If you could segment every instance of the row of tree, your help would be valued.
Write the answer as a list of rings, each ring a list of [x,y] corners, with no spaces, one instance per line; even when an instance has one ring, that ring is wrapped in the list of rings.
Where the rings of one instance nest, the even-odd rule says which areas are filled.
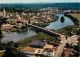
[[[7,50],[3,53],[5,54],[1,57],[25,57],[25,54],[21,52],[17,49],[19,45],[18,43],[13,43],[15,42],[11,41],[7,43],[1,43],[0,41],[0,50]]]
[[[1,27],[2,21],[2,17],[0,17],[0,38],[2,35]]]
[[[1,9],[0,7],[0,11],[3,11],[3,9],[6,9],[7,12],[13,12],[11,13],[16,12],[20,13],[23,12],[30,13],[35,12],[36,14],[39,10],[39,8],[14,8],[6,7],[2,7]]]

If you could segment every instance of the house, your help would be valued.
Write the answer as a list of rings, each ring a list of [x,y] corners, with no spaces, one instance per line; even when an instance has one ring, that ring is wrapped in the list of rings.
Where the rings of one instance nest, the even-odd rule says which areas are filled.
[[[21,49],[20,48],[21,52],[27,53],[25,54],[30,54],[34,55],[37,49],[35,48],[27,47],[25,47]]]
[[[65,48],[64,51],[65,57],[69,57],[70,54],[72,54],[72,50],[68,48]]]
[[[66,39],[66,35],[61,35],[60,38],[61,36],[61,40],[65,40]]]
[[[43,51],[43,55],[53,57],[55,53],[55,49],[49,48],[45,48]]]
[[[13,27],[13,25],[8,24],[4,24],[0,26],[2,26],[2,29],[9,29]]]
[[[37,47],[41,48],[45,46],[45,42],[41,42],[43,41],[37,39],[33,39],[30,44],[30,46]]]
[[[54,40],[49,43],[55,47],[59,45],[61,41],[57,40]]]
[[[35,52],[36,55],[43,55],[43,49],[37,49]]]
[[[7,19],[6,21],[10,24],[15,24],[17,21],[17,19]]]
[[[68,43],[71,44],[76,43],[78,40],[79,36],[78,35],[74,35],[68,38]]]
[[[61,41],[61,37],[58,37],[57,40]]]
[[[53,45],[47,44],[46,44],[44,48],[53,48]]]

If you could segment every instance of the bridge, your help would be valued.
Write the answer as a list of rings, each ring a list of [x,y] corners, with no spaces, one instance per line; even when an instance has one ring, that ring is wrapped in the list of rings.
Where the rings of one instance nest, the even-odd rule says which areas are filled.
[[[27,24],[28,26],[33,27],[42,31],[49,34],[57,36],[63,35],[58,33],[45,28],[40,27],[35,25],[29,24]]]

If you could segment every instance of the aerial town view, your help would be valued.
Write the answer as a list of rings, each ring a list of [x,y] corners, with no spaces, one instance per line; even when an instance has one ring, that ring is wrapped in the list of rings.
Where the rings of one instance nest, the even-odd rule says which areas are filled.
[[[80,57],[80,0],[0,0],[0,57]]]

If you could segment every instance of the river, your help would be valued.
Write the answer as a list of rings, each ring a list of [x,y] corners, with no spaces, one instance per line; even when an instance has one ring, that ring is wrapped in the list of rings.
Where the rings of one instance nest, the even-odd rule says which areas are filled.
[[[50,25],[44,28],[46,28],[51,30],[55,29],[54,30],[60,29],[67,26],[74,25],[74,24],[70,18],[65,16],[63,15],[65,14],[57,14],[57,16],[59,16],[58,20],[54,22],[50,23]],[[61,22],[61,20],[60,20],[62,16],[63,16],[65,20],[63,21],[65,22]]]
[[[2,42],[7,42],[11,41],[16,42],[20,40],[24,40],[23,39],[31,37],[37,35],[37,34],[34,30],[30,29],[27,29],[22,31],[16,32],[3,32],[4,37],[2,38]],[[51,30],[55,29],[54,30],[60,29],[67,26],[74,25],[74,24],[71,19],[65,16],[63,15],[65,14],[57,14],[57,16],[59,16],[58,20],[54,22],[52,22],[46,27],[44,27]],[[61,16],[63,16],[65,20],[63,21],[65,22],[61,22],[60,20]]]
[[[34,30],[30,29],[25,29],[27,30],[24,30],[16,32],[3,32],[4,37],[2,38],[2,42],[7,42],[11,41],[16,42],[20,40],[24,40],[23,39],[31,37],[36,35],[37,34]]]

